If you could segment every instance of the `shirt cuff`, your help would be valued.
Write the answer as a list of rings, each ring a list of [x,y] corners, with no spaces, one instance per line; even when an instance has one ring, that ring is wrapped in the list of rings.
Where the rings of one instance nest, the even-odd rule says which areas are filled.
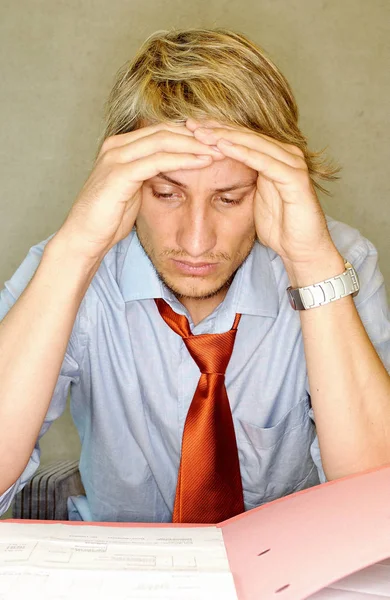
[[[16,494],[20,490],[20,485],[21,477],[19,477],[17,481],[8,488],[0,497],[0,516],[6,512],[10,506]]]

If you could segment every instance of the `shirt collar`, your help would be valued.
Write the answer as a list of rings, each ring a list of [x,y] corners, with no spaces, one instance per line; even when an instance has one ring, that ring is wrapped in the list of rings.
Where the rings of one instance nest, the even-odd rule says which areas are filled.
[[[277,257],[276,253],[261,244],[256,242],[250,254],[238,270],[223,303],[233,307],[236,313],[276,318],[279,308],[279,297],[272,263]],[[136,232],[132,232],[132,237],[125,256],[122,270],[119,281],[119,286],[125,302],[158,298],[162,298],[171,303],[177,304],[177,299],[160,280],[153,265],[141,246]]]

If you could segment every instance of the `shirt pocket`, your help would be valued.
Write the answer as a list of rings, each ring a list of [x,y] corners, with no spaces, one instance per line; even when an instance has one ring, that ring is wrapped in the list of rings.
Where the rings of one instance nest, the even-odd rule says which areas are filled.
[[[249,509],[312,485],[319,483],[318,474],[312,459],[310,450],[316,434],[314,424],[309,415],[309,399],[306,395],[274,425],[264,428],[239,419],[239,432],[237,440],[239,452],[245,503]]]

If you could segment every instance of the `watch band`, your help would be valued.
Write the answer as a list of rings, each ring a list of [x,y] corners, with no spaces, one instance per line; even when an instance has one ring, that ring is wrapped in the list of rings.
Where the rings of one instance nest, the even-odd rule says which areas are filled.
[[[296,310],[305,310],[318,307],[329,303],[349,295],[355,296],[358,294],[360,287],[358,276],[352,265],[347,261],[345,261],[346,270],[342,274],[325,280],[319,283],[295,289],[290,286],[287,290],[291,306]]]

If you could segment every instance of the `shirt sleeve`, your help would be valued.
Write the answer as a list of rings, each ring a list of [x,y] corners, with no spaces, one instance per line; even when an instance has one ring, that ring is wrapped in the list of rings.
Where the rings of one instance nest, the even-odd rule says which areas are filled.
[[[341,224],[333,221],[332,233],[337,246],[342,255],[352,264],[358,273],[360,284],[360,290],[354,301],[363,324],[369,337],[386,369],[390,374],[390,314],[383,275],[380,271],[378,263],[378,252],[371,242],[359,234],[357,230],[343,226],[343,241],[337,244],[338,230]],[[316,436],[311,447],[312,459],[316,465],[321,483],[326,481],[321,459],[318,437]],[[314,422],[314,412],[310,409],[310,415]],[[310,395],[309,383],[307,379],[307,389]]]
[[[40,453],[39,440],[49,428],[53,421],[59,417],[65,409],[68,392],[71,383],[77,381],[80,374],[81,351],[79,347],[79,337],[77,333],[79,325],[80,315],[79,310],[70,339],[50,405],[31,456],[23,472],[14,484],[0,496],[0,516],[8,509],[15,496],[32,477],[39,465],[40,459]],[[50,239],[44,241],[30,249],[25,259],[0,293],[0,321],[4,318],[20,296],[32,278],[41,260],[45,245]],[[44,376],[44,368],[42,368],[42,376]]]
[[[390,374],[390,314],[385,285],[383,276],[379,269],[377,252],[374,246],[366,239],[366,253],[355,260],[355,267],[358,273],[360,281],[360,291],[355,300],[356,307],[366,331],[380,358],[386,369]],[[351,261],[353,265],[353,257]]]

